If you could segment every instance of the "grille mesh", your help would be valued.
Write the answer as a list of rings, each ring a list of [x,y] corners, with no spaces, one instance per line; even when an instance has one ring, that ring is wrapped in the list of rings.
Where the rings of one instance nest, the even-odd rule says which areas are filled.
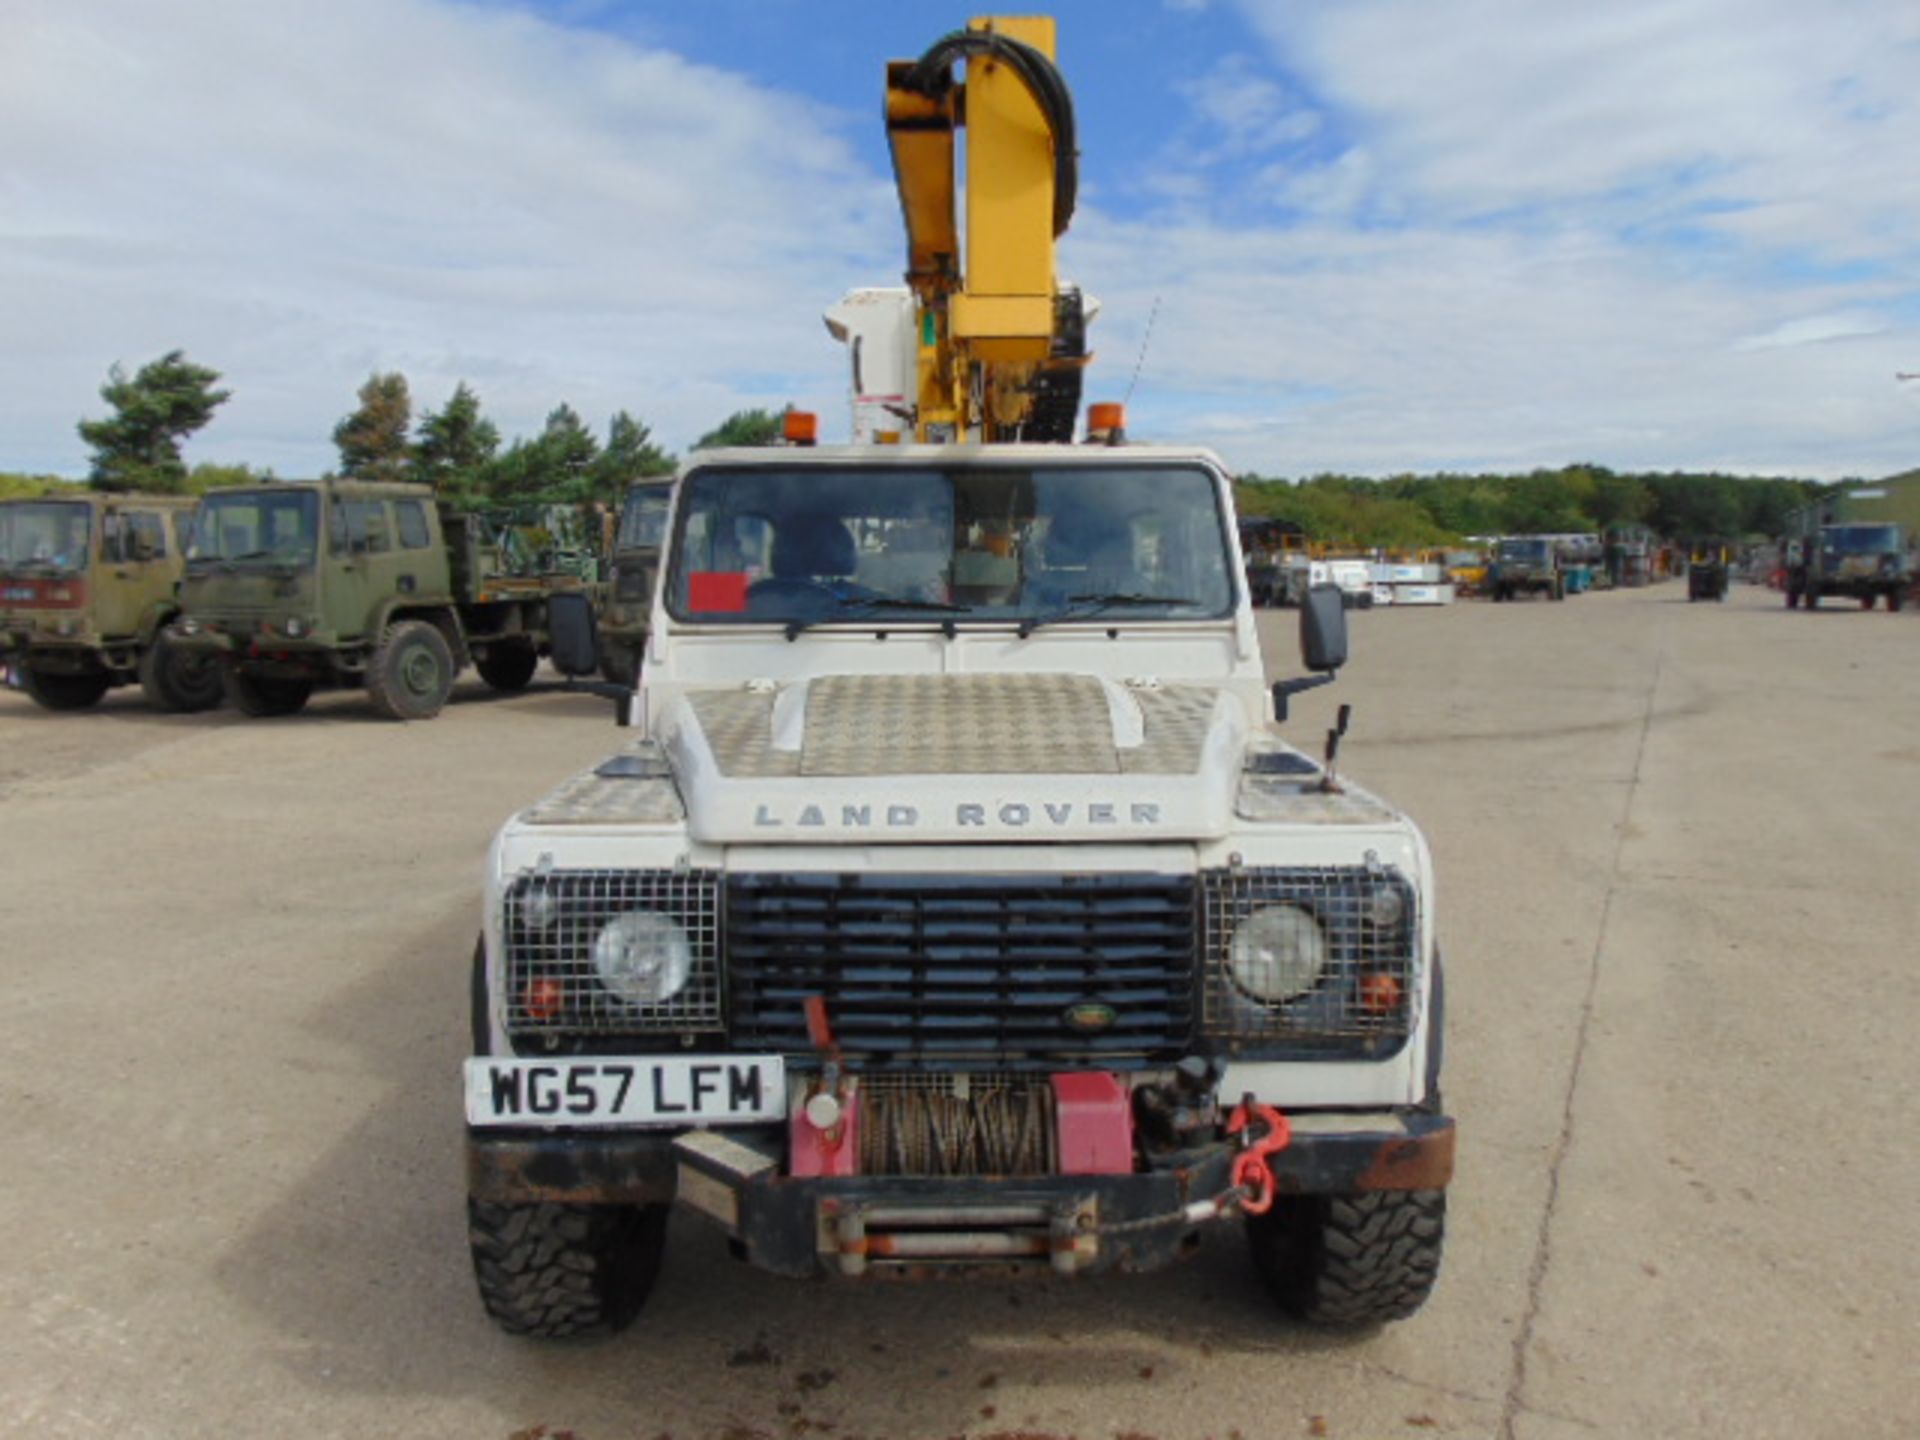
[[[1415,957],[1419,924],[1416,890],[1398,870],[1383,866],[1213,870],[1202,874],[1204,970],[1201,1028],[1234,1048],[1276,1053],[1375,1055],[1395,1048],[1406,1038],[1417,1006]],[[1326,964],[1318,983],[1298,998],[1276,1005],[1259,1002],[1241,990],[1231,977],[1230,948],[1235,928],[1259,908],[1280,904],[1294,905],[1312,915],[1324,936]],[[1397,985],[1400,1003],[1375,1009],[1362,1004],[1362,981],[1377,976],[1375,996]],[[1392,923],[1380,923],[1395,908],[1400,917]]]
[[[509,980],[506,1002],[506,1030],[516,1036],[602,1035],[721,1029],[722,1012],[719,964],[720,880],[715,872],[657,870],[572,870],[522,873],[507,891],[504,921]],[[600,930],[617,916],[630,911],[655,911],[675,920],[689,936],[693,967],[687,986],[668,1002],[640,1007],[618,999],[600,986],[593,969],[593,945]]]
[[[803,1008],[808,995],[823,996],[838,1045],[866,1065],[917,1066],[953,1061],[1012,1069],[1087,1058],[1120,1068],[1184,1054],[1192,1032],[1196,919],[1192,876],[877,875],[730,876],[727,888],[728,967],[733,1038],[742,1048],[767,1047],[795,1055],[810,1052]]]

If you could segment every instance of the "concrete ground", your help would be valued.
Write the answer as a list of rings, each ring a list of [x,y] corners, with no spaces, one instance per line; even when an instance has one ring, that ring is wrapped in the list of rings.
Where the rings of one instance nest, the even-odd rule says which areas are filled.
[[[1362,614],[1344,683],[1298,702],[1295,735],[1313,737],[1340,700],[1356,706],[1345,769],[1417,815],[1435,844],[1452,1017],[1446,1092],[1463,1130],[1445,1271],[1419,1317],[1360,1339],[1327,1339],[1276,1318],[1227,1228],[1189,1265],[1148,1279],[857,1288],[778,1281],[732,1264],[715,1234],[681,1216],[661,1285],[633,1331],[589,1347],[518,1343],[491,1330],[472,1292],[463,1234],[459,1073],[481,857],[500,818],[616,745],[603,703],[550,688],[500,701],[473,687],[431,725],[382,724],[355,695],[326,696],[290,722],[152,716],[126,691],[87,716],[43,716],[20,694],[0,693],[0,1094],[11,1161],[0,1189],[0,1416],[9,1435],[747,1439],[797,1436],[1172,1440],[1207,1436],[1890,1437],[1920,1434],[1920,1152],[1906,1128],[1920,1082],[1916,818],[1920,816],[1920,627],[1912,614],[1788,613],[1772,594],[1739,587],[1725,605],[1692,605],[1671,585],[1567,601]],[[1275,659],[1291,654],[1290,616],[1265,616]]]

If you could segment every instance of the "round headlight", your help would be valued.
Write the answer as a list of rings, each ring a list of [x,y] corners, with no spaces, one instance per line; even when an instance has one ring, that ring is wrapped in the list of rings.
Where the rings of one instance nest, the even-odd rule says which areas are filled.
[[[1230,947],[1230,971],[1235,985],[1252,998],[1269,1004],[1294,999],[1314,987],[1326,963],[1326,943],[1319,924],[1311,914],[1297,906],[1283,904],[1257,909],[1236,927]]]
[[[593,966],[599,982],[614,996],[633,1005],[651,1005],[670,999],[686,985],[692,969],[691,945],[684,930],[669,917],[649,910],[621,914],[600,931],[593,945]]]

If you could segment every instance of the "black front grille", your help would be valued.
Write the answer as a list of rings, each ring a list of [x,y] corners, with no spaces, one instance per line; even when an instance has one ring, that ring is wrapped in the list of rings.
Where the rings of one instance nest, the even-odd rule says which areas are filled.
[[[1195,885],[1191,876],[836,875],[729,876],[726,893],[729,1012],[735,1045],[799,1055],[811,1051],[804,1006],[809,996],[822,996],[838,1047],[865,1064],[913,1067],[950,1061],[1018,1068],[1091,1059],[1115,1069],[1161,1061],[1185,1053],[1193,1025],[1196,953]]]

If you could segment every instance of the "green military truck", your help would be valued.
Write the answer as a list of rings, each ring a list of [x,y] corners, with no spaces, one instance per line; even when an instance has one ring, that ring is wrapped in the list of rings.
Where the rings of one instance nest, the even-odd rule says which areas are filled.
[[[555,590],[584,588],[579,576],[561,572],[553,536],[540,523],[506,514],[459,513],[440,505],[426,486],[335,479],[224,490],[207,496],[199,510],[181,589],[184,615],[168,634],[183,648],[215,658],[230,701],[248,716],[280,716],[300,711],[318,685],[364,686],[377,712],[399,720],[431,719],[444,706],[458,673],[470,663],[494,690],[517,691],[530,682],[546,649],[546,601]]]
[[[198,712],[218,704],[223,692],[217,669],[171,643],[164,629],[179,610],[176,598],[194,505],[192,498],[73,492],[0,502],[0,661],[11,681],[47,710],[70,711],[93,707],[110,688],[139,681],[150,703],[163,711]]]
[[[1510,601],[1523,594],[1543,595],[1554,601],[1565,599],[1566,581],[1557,544],[1550,538],[1543,536],[1515,536],[1502,538],[1497,542],[1488,574],[1487,587],[1494,601]]]
[[[600,624],[601,668],[606,680],[629,685],[636,683],[646,646],[656,578],[664,546],[672,489],[672,477],[633,485],[626,496],[615,537],[604,611]]]
[[[1904,528],[1893,523],[1862,523],[1824,524],[1784,543],[1785,592],[1787,608],[1817,608],[1822,598],[1855,599],[1863,609],[1870,609],[1883,597],[1889,610],[1900,610],[1913,577]]]

